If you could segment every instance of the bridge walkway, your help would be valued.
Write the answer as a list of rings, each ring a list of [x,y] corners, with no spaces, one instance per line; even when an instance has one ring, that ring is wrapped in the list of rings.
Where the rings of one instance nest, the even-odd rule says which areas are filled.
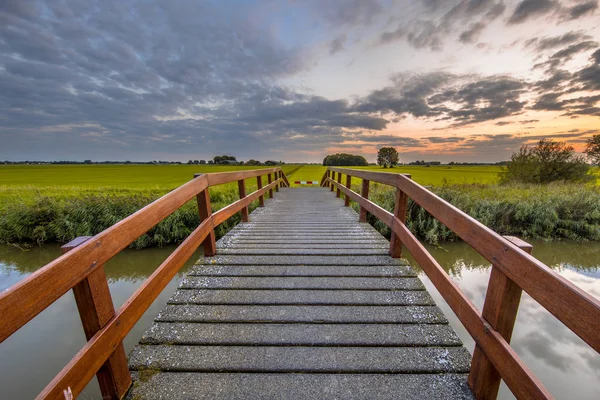
[[[128,358],[134,381],[127,397],[131,399],[201,398],[222,399],[328,399],[432,399],[473,398],[467,383],[471,357],[411,267],[401,260],[389,257],[389,242],[367,223],[358,223],[358,215],[326,188],[282,188],[275,198],[266,200],[267,206],[254,210],[248,223],[241,223],[217,242],[217,256],[200,258]]]

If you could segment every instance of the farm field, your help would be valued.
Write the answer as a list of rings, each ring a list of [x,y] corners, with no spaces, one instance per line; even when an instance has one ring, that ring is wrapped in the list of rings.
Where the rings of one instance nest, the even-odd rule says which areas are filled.
[[[498,180],[498,174],[501,170],[501,166],[433,166],[429,167],[421,166],[410,166],[406,165],[392,168],[383,168],[379,166],[357,167],[353,166],[348,168],[381,172],[390,173],[402,173],[411,174],[413,179],[420,184],[428,186],[440,186],[444,184],[481,184],[496,183]],[[302,186],[296,185],[292,181],[320,181],[327,167],[317,165],[305,165],[294,172],[288,177],[293,186]]]

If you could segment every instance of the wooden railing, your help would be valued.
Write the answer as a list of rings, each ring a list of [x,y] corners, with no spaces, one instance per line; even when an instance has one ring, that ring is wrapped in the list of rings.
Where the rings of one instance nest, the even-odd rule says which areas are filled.
[[[329,167],[321,181],[321,185],[336,190],[337,197],[345,194],[345,206],[349,205],[350,199],[360,206],[359,221],[366,221],[367,211],[391,228],[390,255],[400,258],[403,244],[432,282],[459,319],[476,343],[468,381],[476,399],[496,399],[501,378],[518,399],[547,399],[553,397],[527,366],[521,360],[510,345],[510,341],[522,291],[526,292],[596,351],[600,353],[600,302],[589,294],[577,287],[531,255],[531,246],[515,238],[506,239],[410,179],[410,175],[385,173]],[[493,264],[483,311],[479,311],[405,225],[407,206],[409,198],[422,207]],[[395,210],[391,213],[369,200],[369,182],[376,182],[396,188]],[[363,179],[361,195],[351,190],[352,177]],[[342,185],[342,174],[346,175],[346,184]]]
[[[259,206],[263,206],[266,193],[273,198],[273,190],[278,191],[280,186],[289,186],[286,176],[280,168],[264,169],[195,175],[194,179],[157,200],[102,232],[92,237],[79,238],[63,247],[64,254],[0,294],[0,343],[10,336],[69,290],[73,290],[87,340],[86,344],[38,396],[39,399],[65,399],[68,392],[77,397],[96,373],[104,399],[123,398],[132,382],[122,341],[160,293],[202,243],[206,256],[214,255],[216,251],[214,228],[240,211],[243,221],[248,221],[248,205],[258,199]],[[139,237],[196,196],[199,209],[200,224],[144,282],[138,290],[115,312],[104,270],[103,264]],[[208,188],[218,185],[238,181],[240,199],[212,214]],[[258,190],[246,196],[245,179],[256,178]],[[262,177],[266,175],[268,182],[264,187]]]

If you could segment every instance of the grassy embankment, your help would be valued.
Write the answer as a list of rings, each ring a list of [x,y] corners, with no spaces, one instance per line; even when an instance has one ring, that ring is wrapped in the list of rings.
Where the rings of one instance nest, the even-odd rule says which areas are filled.
[[[98,233],[191,179],[194,173],[205,173],[258,168],[238,166],[162,165],[20,165],[16,166],[0,166],[0,243],[17,243],[54,241],[65,242],[78,236],[91,235]],[[133,243],[131,247],[140,248],[179,243],[198,225],[199,220],[196,202],[192,200],[179,209]],[[236,182],[210,188],[211,205],[214,212],[239,199]],[[220,237],[239,222],[239,215],[235,215],[217,228],[216,233]],[[246,180],[247,194],[257,189],[256,178]],[[299,166],[287,165],[282,168],[287,173],[294,171]],[[258,202],[253,202],[250,208],[254,209]]]
[[[99,232],[185,182],[198,172],[222,172],[227,170],[252,169],[257,167],[178,165],[83,165],[47,166],[0,166],[0,243],[13,243],[55,241],[64,242],[81,235],[91,235]],[[410,173],[415,181],[430,188],[439,195],[501,234],[510,234],[528,237],[551,239],[567,238],[571,239],[600,240],[600,188],[594,185],[500,186],[496,184],[499,167],[489,166],[403,166],[398,168],[362,167],[370,170],[395,173]],[[133,247],[139,248],[177,243],[184,239],[199,222],[195,201],[191,201],[133,243]],[[407,225],[420,237],[432,243],[457,239],[454,235],[422,209],[411,202]],[[303,166],[287,165],[283,167],[291,183],[296,180],[320,180],[326,168],[318,165]],[[237,185],[233,183],[209,189],[214,212],[238,199]],[[393,210],[394,190],[384,185],[372,184],[369,198],[389,210]],[[222,235],[239,222],[239,217],[235,216],[217,229],[217,235]],[[373,218],[372,222],[383,234],[390,235],[387,227]],[[251,179],[246,182],[248,194],[256,189],[256,179]],[[359,192],[359,180],[355,179],[353,189]]]

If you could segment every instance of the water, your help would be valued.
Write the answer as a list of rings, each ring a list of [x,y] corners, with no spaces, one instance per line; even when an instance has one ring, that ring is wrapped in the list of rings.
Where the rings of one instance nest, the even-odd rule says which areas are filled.
[[[15,399],[34,398],[86,342],[72,294],[69,292],[0,345],[0,398]],[[600,356],[524,293],[511,342],[517,353],[557,398],[597,399],[600,392]],[[551,242],[533,241],[533,255],[554,269],[560,274],[591,294],[600,298],[600,243]],[[482,308],[490,272],[490,264],[464,243],[448,243],[439,248],[428,246],[429,250],[477,307]],[[125,250],[107,263],[105,267],[115,307],[119,307],[174,249]],[[50,244],[23,251],[11,246],[0,246],[0,292],[60,255],[59,246]],[[126,353],[132,349],[173,292],[182,276],[181,272],[168,286],[136,325],[124,342]],[[475,347],[473,341],[425,275],[421,272],[420,276],[470,351]],[[81,399],[100,399],[99,390],[95,378],[81,395]],[[512,399],[510,391],[503,385],[499,398]],[[198,257],[197,252],[182,272]]]
[[[85,338],[72,292],[69,291],[0,345],[0,399],[32,399],[39,393],[85,344]],[[125,250],[106,263],[105,269],[115,308],[119,308],[174,249],[170,247],[141,250]],[[0,246],[0,292],[22,279],[61,254],[59,245],[48,244],[40,247],[36,246],[26,251],[10,246]],[[162,292],[124,340],[125,353],[130,352],[175,290],[185,270],[201,255],[197,252]],[[80,399],[101,399],[101,394],[95,378],[80,395]]]
[[[511,343],[516,352],[526,364],[556,398],[563,399],[598,399],[600,391],[600,355],[573,333],[529,296],[523,293]],[[529,240],[533,247],[533,255],[579,287],[600,299],[600,243],[549,242]],[[429,251],[475,305],[482,310],[491,269],[491,264],[464,242],[458,243],[445,243],[440,247],[427,246]],[[472,353],[475,343],[424,273],[420,272],[420,277],[457,332],[463,342]],[[503,382],[499,395],[499,399],[514,399],[513,395]],[[407,256],[412,265],[416,265],[411,257]]]

